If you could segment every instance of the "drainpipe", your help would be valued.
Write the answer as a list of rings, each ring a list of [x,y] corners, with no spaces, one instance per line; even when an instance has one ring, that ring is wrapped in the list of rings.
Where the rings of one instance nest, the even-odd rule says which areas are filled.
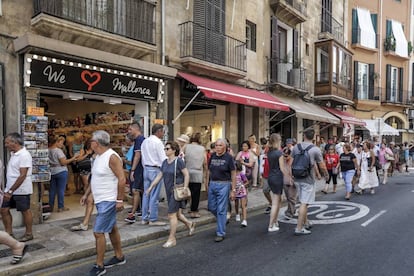
[[[161,65],[165,66],[165,1],[167,0],[161,0]]]
[[[379,23],[380,21],[379,30],[379,40],[378,42],[379,46],[379,50],[377,54],[378,55],[379,67],[379,73],[378,82],[381,87],[382,73],[382,54],[381,56],[382,50],[382,19],[383,21],[382,15],[383,1],[381,0],[379,2],[379,16],[380,14]],[[381,94],[380,97],[382,96]]]

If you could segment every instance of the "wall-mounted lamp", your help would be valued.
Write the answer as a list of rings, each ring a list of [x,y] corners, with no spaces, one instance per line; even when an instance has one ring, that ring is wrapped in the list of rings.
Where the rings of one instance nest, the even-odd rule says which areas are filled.
[[[67,99],[75,101],[80,100],[84,99],[83,98],[83,95],[74,93],[66,93],[63,95],[63,99]]]

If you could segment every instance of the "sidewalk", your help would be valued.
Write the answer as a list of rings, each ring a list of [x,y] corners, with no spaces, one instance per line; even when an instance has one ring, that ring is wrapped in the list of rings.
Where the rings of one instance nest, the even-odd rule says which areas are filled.
[[[29,248],[24,259],[21,264],[13,266],[9,264],[11,257],[11,251],[3,245],[0,246],[0,275],[20,275],[66,262],[90,256],[95,255],[95,241],[91,227],[86,231],[74,232],[70,231],[70,227],[80,223],[82,218],[73,219],[50,222],[34,226],[34,240],[28,242]],[[117,215],[120,233],[123,247],[156,239],[168,236],[169,230],[167,215],[167,206],[166,202],[161,202],[159,209],[159,217],[161,221],[167,222],[167,226],[155,226],[141,225],[140,220],[133,224],[129,224],[123,221],[127,214],[127,210]],[[249,210],[256,210],[265,209],[267,204],[260,188],[249,193]],[[201,201],[200,207],[201,218],[193,219],[199,226],[215,222],[215,218],[207,210],[207,201]],[[17,237],[23,235],[24,228],[18,228],[13,230]],[[186,230],[184,225],[180,223],[178,228],[178,232]],[[107,252],[106,257],[111,256],[112,252]],[[109,238],[106,239],[109,245]]]

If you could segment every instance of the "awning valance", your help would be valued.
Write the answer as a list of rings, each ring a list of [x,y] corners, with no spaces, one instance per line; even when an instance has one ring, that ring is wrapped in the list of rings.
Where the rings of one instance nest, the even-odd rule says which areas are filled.
[[[355,117],[351,114],[347,112],[332,108],[324,107],[324,109],[340,119],[341,119],[341,123],[345,123],[349,124],[365,126],[366,124],[364,121],[359,119]]]
[[[178,72],[178,76],[182,77],[193,84],[208,98],[241,104],[258,107],[283,111],[289,111],[289,106],[273,96],[269,94],[256,90],[225,83],[205,78],[182,72]]]
[[[371,136],[378,136],[380,135],[385,136],[399,136],[399,131],[391,126],[380,120],[371,120],[366,119],[362,120],[367,124],[364,127],[369,130]],[[378,133],[378,128],[380,128],[380,130]]]
[[[340,120],[323,109],[319,106],[315,104],[306,102],[299,98],[295,97],[279,97],[282,101],[289,105],[291,109],[295,110],[296,114],[296,117],[311,120],[333,124],[340,124]]]

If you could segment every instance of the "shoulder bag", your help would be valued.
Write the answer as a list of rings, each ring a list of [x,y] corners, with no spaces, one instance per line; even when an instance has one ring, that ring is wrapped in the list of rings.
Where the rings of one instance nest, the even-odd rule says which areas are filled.
[[[176,157],[175,161],[174,170],[174,186],[173,190],[174,194],[174,198],[176,201],[180,201],[185,200],[191,197],[191,192],[189,188],[184,186],[184,184],[177,184],[176,181],[177,160],[177,158]]]

